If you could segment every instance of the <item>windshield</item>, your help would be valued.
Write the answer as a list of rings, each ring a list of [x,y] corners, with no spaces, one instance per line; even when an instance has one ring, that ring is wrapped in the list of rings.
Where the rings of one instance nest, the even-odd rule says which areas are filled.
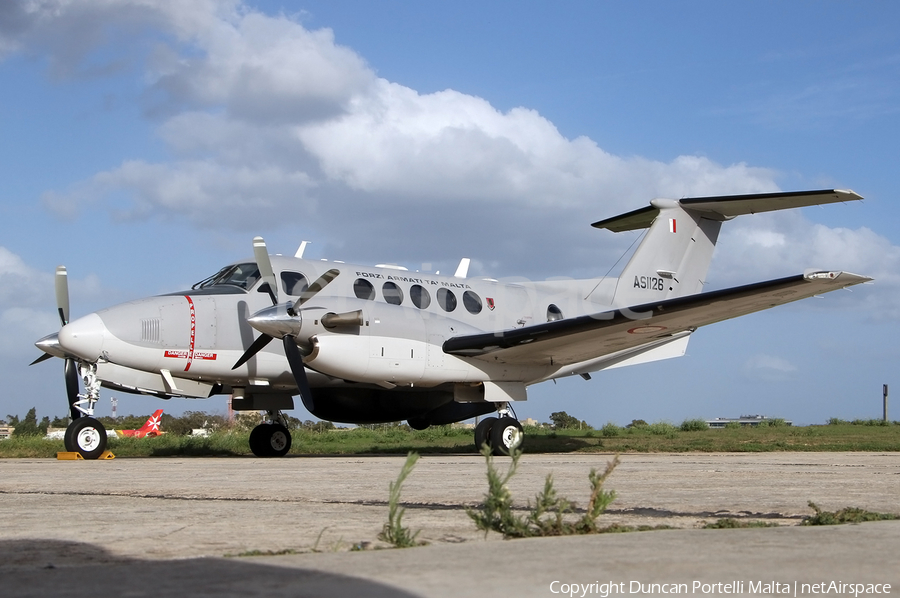
[[[240,287],[245,290],[249,290],[260,278],[259,269],[255,263],[242,263],[244,264],[231,265],[224,268],[214,275],[192,286],[192,289],[201,289],[214,286],[225,285]]]

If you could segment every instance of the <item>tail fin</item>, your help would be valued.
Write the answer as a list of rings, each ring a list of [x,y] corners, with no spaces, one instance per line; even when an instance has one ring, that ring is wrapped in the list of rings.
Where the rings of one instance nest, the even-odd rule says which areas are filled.
[[[139,437],[160,435],[160,431],[159,429],[161,417],[163,410],[159,409],[153,413],[144,425],[139,429],[135,435]]]
[[[722,222],[740,215],[863,199],[852,191],[822,190],[816,191],[692,198],[677,200],[653,200],[650,206],[594,223],[594,227],[619,232],[650,227],[647,234],[624,269],[618,281],[614,299],[614,305],[625,306],[694,294],[701,291],[711,260]]]

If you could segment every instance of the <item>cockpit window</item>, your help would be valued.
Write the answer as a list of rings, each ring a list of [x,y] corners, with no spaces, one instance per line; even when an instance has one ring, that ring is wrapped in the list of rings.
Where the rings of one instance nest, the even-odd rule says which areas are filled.
[[[300,296],[309,286],[306,278],[302,273],[287,271],[283,271],[280,276],[283,290],[287,295],[294,296]]]
[[[214,275],[192,286],[192,289],[202,289],[214,286],[224,285],[235,286],[248,291],[260,278],[259,269],[255,263],[242,263],[244,264],[231,265],[224,268]]]

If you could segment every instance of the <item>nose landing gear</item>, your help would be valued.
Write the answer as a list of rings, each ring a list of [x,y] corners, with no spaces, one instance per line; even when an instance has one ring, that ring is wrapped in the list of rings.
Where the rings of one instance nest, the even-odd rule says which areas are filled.
[[[86,460],[98,459],[106,450],[108,441],[107,432],[103,424],[94,418],[94,408],[100,396],[100,382],[96,374],[98,366],[94,363],[78,362],[78,369],[85,389],[85,393],[77,394],[76,399],[70,405],[71,412],[81,414],[67,426],[64,438],[64,444],[67,452],[78,452]]]

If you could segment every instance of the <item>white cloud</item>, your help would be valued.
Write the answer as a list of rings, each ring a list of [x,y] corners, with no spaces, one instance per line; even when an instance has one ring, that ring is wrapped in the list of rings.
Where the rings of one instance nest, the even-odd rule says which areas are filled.
[[[900,289],[900,248],[868,228],[833,228],[809,222],[801,212],[794,211],[775,214],[744,216],[724,226],[718,249],[709,277],[711,284],[718,287],[801,273],[810,268],[846,271],[875,278],[875,284],[852,288],[853,293],[832,293],[827,296],[826,306],[851,307],[857,311],[865,313],[869,319],[900,319],[900,306],[895,299]],[[852,209],[857,206],[828,206],[832,210]]]
[[[790,362],[780,357],[764,354],[757,354],[748,359],[744,365],[744,374],[750,378],[759,379],[769,381],[782,381],[788,379],[793,372],[797,371],[798,368]]]
[[[74,216],[80,204],[98,203],[120,218],[187,219],[199,227],[226,230],[300,225],[317,230],[327,248],[341,247],[345,257],[379,255],[379,260],[431,261],[435,256],[420,249],[438,243],[463,248],[467,255],[500,268],[491,275],[602,274],[632,239],[591,230],[588,222],[646,205],[648,199],[778,190],[774,171],[745,164],[722,165],[702,156],[681,156],[669,162],[612,155],[587,137],[568,139],[548,120],[530,108],[499,111],[484,99],[451,90],[425,94],[378,77],[355,51],[337,44],[330,29],[312,31],[287,16],[266,16],[237,1],[50,0],[20,4],[0,30],[0,51],[16,47],[48,56],[55,72],[73,76],[98,73],[124,59],[141,65],[148,109],[162,119],[158,131],[172,158],[163,161],[129,160],[63,190],[48,191],[44,202],[61,215]],[[710,280],[717,287],[801,272],[810,265],[875,275],[883,293],[863,292],[870,310],[900,318],[896,302],[900,249],[867,229],[847,230],[812,224],[798,212],[740,218],[725,225]]]

